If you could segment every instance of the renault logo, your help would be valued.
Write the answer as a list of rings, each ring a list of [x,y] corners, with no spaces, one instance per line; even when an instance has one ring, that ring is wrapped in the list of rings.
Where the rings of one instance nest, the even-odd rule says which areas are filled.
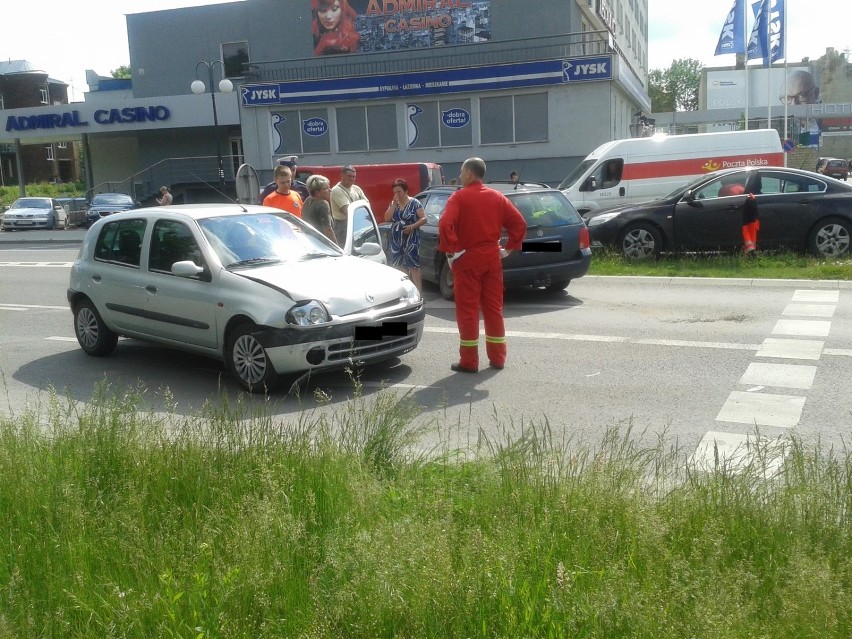
[[[365,296],[367,302],[372,303],[374,300],[374,296],[370,293],[366,293]]]
[[[537,237],[543,237],[544,233],[542,229],[538,229],[536,232]]]

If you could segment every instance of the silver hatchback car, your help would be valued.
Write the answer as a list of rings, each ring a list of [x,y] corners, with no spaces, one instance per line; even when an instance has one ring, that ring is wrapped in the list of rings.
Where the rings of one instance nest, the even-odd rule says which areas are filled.
[[[263,392],[274,387],[280,376],[391,359],[413,350],[421,340],[425,313],[420,293],[406,275],[385,265],[377,228],[350,229],[349,255],[304,221],[276,209],[235,204],[165,206],[124,212],[101,219],[88,232],[71,271],[68,293],[78,343],[88,355],[103,356],[115,350],[119,335],[141,339],[221,359],[249,392]]]

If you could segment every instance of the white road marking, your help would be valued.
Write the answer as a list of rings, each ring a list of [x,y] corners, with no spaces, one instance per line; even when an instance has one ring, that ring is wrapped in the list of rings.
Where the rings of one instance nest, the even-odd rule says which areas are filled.
[[[772,332],[773,335],[783,335],[809,337],[827,337],[831,327],[831,322],[827,321],[809,320],[778,320]]]
[[[770,477],[778,473],[790,446],[779,438],[775,440],[763,437],[759,438],[752,435],[709,431],[704,436],[689,460],[688,465],[697,470],[707,472],[724,469],[729,472],[739,472],[753,464],[762,464],[763,475]]]
[[[733,391],[715,420],[763,426],[769,426],[791,428],[797,426],[806,398],[798,396],[752,393]]]
[[[796,290],[793,295],[792,300],[794,302],[808,302],[835,303],[839,301],[839,291],[811,290]]]
[[[70,268],[73,264],[73,262],[0,262],[0,267],[27,267],[31,268],[33,267],[40,268],[38,267],[55,268]]]
[[[782,315],[787,316],[819,317],[832,318],[836,309],[836,305],[810,304],[803,304],[791,303],[783,310]]]
[[[761,390],[764,386],[801,389],[808,389],[812,387],[816,371],[816,366],[752,362],[740,380],[739,384],[757,384]]]
[[[77,342],[77,338],[73,337],[52,336],[50,337],[44,338],[48,341],[54,341],[73,342]]]
[[[756,354],[759,357],[766,357],[794,359],[819,360],[824,346],[824,341],[806,340],[794,340],[786,339],[766,338]]]
[[[61,310],[68,311],[70,306],[41,305],[5,304],[0,303],[0,310],[31,310],[35,309],[38,310]]]

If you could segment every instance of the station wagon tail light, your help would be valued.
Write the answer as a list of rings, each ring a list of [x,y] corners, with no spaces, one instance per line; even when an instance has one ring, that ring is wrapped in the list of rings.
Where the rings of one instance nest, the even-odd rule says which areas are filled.
[[[314,299],[309,301],[301,302],[289,310],[286,315],[286,323],[302,326],[310,326],[330,322],[331,318],[324,305]]]
[[[584,225],[580,230],[579,237],[579,249],[585,249],[590,247],[590,236],[588,228]]]

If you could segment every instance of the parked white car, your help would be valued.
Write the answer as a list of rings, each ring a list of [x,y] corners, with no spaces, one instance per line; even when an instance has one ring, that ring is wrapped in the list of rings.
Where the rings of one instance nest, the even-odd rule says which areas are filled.
[[[421,339],[425,312],[420,294],[406,275],[385,265],[378,230],[367,207],[373,229],[352,230],[357,216],[350,216],[349,255],[302,220],[276,209],[235,204],[199,204],[138,209],[100,219],[90,228],[71,271],[68,298],[74,317],[74,329],[81,348],[92,356],[112,354],[120,336],[142,339],[221,359],[249,392],[263,392],[275,386],[280,376],[392,359],[414,349]]]
[[[45,197],[24,197],[18,199],[3,213],[3,230],[46,229],[66,229],[68,225],[68,217],[65,208],[53,198]]]

